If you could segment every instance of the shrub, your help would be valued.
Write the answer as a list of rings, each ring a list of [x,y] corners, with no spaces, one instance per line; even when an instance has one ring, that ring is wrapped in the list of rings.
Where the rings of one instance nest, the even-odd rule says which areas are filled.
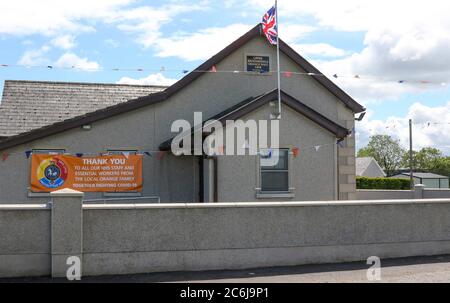
[[[409,179],[379,178],[374,178],[358,177],[356,183],[357,181],[357,189],[366,190],[410,190],[411,188]]]

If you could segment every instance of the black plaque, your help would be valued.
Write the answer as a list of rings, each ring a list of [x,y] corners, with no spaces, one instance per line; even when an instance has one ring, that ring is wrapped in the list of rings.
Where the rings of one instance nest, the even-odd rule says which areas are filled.
[[[260,73],[266,73],[270,72],[270,58],[271,57],[267,56],[248,55],[247,57],[246,55],[246,60],[247,72]]]

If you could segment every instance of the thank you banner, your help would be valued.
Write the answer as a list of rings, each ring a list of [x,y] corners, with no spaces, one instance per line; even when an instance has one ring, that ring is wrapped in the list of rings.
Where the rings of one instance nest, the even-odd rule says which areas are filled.
[[[70,188],[83,192],[133,192],[142,190],[142,155],[113,155],[93,157],[78,157],[66,155],[32,154],[31,177],[31,190],[34,192],[50,192],[61,189]]]

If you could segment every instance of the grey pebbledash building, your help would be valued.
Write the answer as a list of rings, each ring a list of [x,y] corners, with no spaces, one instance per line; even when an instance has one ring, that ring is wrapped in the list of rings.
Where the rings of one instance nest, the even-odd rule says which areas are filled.
[[[94,193],[85,195],[87,199],[143,197],[157,197],[162,202],[230,202],[355,200],[355,139],[350,135],[355,123],[355,115],[366,110],[354,100],[321,73],[284,42],[280,41],[281,57],[281,70],[292,72],[282,78],[282,118],[280,122],[280,153],[282,161],[275,167],[267,167],[262,156],[176,156],[170,153],[170,140],[177,134],[170,132],[174,120],[185,119],[193,124],[194,112],[202,112],[205,121],[213,118],[223,122],[227,120],[269,120],[277,110],[277,85],[276,68],[276,48],[267,43],[258,25],[195,70],[208,71],[215,67],[218,72],[192,72],[170,87],[24,81],[6,81],[0,110],[0,153],[10,154],[6,161],[0,161],[0,203],[34,203],[47,202],[50,195],[30,192],[30,160],[23,154],[30,149],[36,152],[97,153],[124,151],[134,152],[167,150],[165,157],[143,157],[143,192],[125,193]],[[292,154],[292,149],[298,147],[299,155]],[[237,73],[219,71],[246,71]],[[340,147],[335,143],[342,140]],[[315,75],[299,75],[309,73]]]

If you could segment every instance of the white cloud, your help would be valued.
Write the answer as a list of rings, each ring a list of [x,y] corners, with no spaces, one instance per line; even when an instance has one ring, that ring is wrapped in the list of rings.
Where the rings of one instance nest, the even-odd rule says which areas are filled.
[[[132,9],[125,11],[118,15],[114,21],[119,22],[118,28],[123,31],[135,34],[137,34],[136,42],[143,45],[145,47],[150,47],[155,45],[162,37],[160,30],[163,24],[170,22],[175,16],[185,13],[196,11],[204,10],[207,8],[206,1],[202,1],[194,4],[183,4],[171,3],[157,8],[145,6]]]
[[[224,27],[216,27],[204,29],[192,34],[177,34],[167,38],[162,38],[157,41],[155,48],[159,57],[177,57],[187,61],[203,60],[207,59],[215,54],[231,43],[253,27],[255,25],[235,24]]]
[[[93,30],[92,23],[85,21],[103,20],[107,20],[116,16],[127,5],[133,2],[132,0],[79,0],[75,1],[43,0],[38,1],[32,0],[16,0],[12,1],[0,1],[0,34],[29,35],[33,34],[54,35],[58,33],[69,31],[74,32]]]
[[[76,46],[75,39],[76,38],[72,35],[61,35],[63,36],[59,36],[53,39],[51,42],[54,46],[66,50],[70,49]]]
[[[29,50],[24,53],[18,63],[18,64],[26,66],[28,66],[45,65],[49,63],[49,59],[44,56],[50,51],[50,47],[45,45],[38,49],[30,50]]]
[[[90,61],[86,58],[81,58],[76,55],[76,54],[69,52],[64,54],[54,63],[55,68],[56,67],[61,68],[74,68],[79,70],[88,71],[98,71],[100,68],[100,64],[94,61]]]
[[[358,148],[366,146],[370,136],[377,135],[389,135],[394,138],[399,139],[404,148],[409,148],[409,119],[413,119],[413,141],[414,149],[418,150],[425,147],[434,147],[440,149],[447,154],[450,154],[450,102],[442,106],[432,107],[424,105],[418,102],[412,105],[405,117],[390,117],[384,121],[371,119],[372,112],[361,122],[357,124],[357,142]]]
[[[423,0],[399,1],[382,0],[376,1],[344,0],[340,1],[326,0],[306,1],[280,1],[280,14],[285,23],[297,22],[306,18],[313,17],[316,21],[315,25],[323,31],[331,30],[345,32],[365,32],[364,48],[361,52],[350,55],[345,58],[337,60],[316,62],[318,68],[327,74],[354,75],[365,75],[366,81],[356,81],[352,79],[338,79],[337,83],[352,95],[358,97],[359,101],[367,104],[384,100],[398,99],[402,94],[440,88],[440,82],[450,82],[450,19],[448,15],[450,11],[450,2],[437,0],[421,1]],[[262,10],[267,9],[272,5],[273,1],[267,0],[247,0],[247,4],[253,7],[258,7]],[[437,83],[437,85],[399,85],[394,83],[400,80],[409,80],[417,82],[424,80]],[[295,41],[298,45],[302,43]]]
[[[289,23],[287,24],[283,24],[283,25],[280,29],[280,36],[284,42],[288,43],[289,44],[294,43],[300,39],[305,37],[309,34],[317,30],[318,28],[313,26],[301,24]]]
[[[334,47],[334,46],[324,43],[318,43],[314,44],[292,44],[291,47],[295,49],[300,54],[308,57],[312,56],[331,57],[342,57],[348,54],[348,51]]]
[[[152,74],[144,78],[136,79],[125,77],[122,78],[116,83],[121,84],[144,85],[146,85],[169,86],[175,83],[178,80],[174,79],[167,78],[161,73],[155,73],[157,74]]]
[[[82,0],[72,1],[50,0],[16,0],[14,1],[0,1],[0,34],[25,36],[37,34],[53,37],[58,36],[51,43],[66,50],[73,47],[73,35],[91,31],[95,31],[95,24],[100,23],[115,26],[121,30],[137,36],[136,41],[146,47],[151,47],[162,34],[160,30],[163,25],[171,21],[178,15],[194,11],[208,9],[207,1],[191,3],[184,1],[174,1],[158,6],[149,6],[135,0]]]

